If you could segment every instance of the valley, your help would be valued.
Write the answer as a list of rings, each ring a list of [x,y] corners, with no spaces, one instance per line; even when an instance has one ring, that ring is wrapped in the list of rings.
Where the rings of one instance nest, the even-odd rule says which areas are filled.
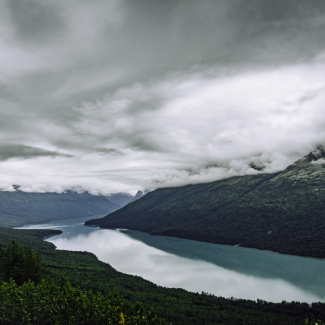
[[[117,290],[130,302],[142,302],[146,311],[153,307],[159,316],[174,324],[194,324],[199,323],[226,324],[244,321],[248,324],[287,324],[298,323],[312,314],[324,319],[324,284],[323,269],[325,248],[322,238],[325,229],[323,209],[325,203],[323,150],[319,149],[291,165],[283,171],[273,174],[258,173],[254,175],[239,176],[214,182],[142,192],[131,198],[124,193],[108,196],[95,196],[88,193],[48,193],[0,192],[0,243],[7,246],[11,238],[17,238],[20,242],[40,251],[45,261],[46,274],[55,279],[65,274],[70,283],[95,292],[107,293]],[[22,225],[21,229],[7,228]],[[315,257],[318,259],[307,259],[302,257]]]
[[[158,316],[175,325],[186,324],[280,324],[288,325],[293,324],[302,324],[305,318],[313,315],[318,318],[325,319],[325,308],[322,302],[307,303],[298,301],[274,303],[259,299],[255,301],[235,298],[227,299],[218,295],[213,295],[206,292],[194,293],[178,288],[168,288],[157,285],[138,276],[129,275],[118,271],[110,265],[99,260],[94,254],[86,252],[55,249],[54,244],[42,240],[45,236],[61,234],[61,230],[31,229],[13,229],[0,227],[0,244],[7,246],[12,238],[16,238],[20,244],[28,244],[35,250],[39,250],[45,263],[45,275],[57,280],[63,275],[72,285],[95,292],[100,292],[106,295],[118,291],[122,297],[133,303],[140,302],[146,312],[153,307]],[[321,290],[320,284],[315,283],[314,287]],[[57,237],[51,237],[50,240],[59,239],[61,235]],[[88,227],[89,232],[97,229]]]
[[[123,208],[100,219],[89,220],[84,224],[104,228],[126,228],[149,233],[153,235],[171,236],[205,242],[254,248],[285,254],[319,258],[325,258],[325,243],[322,239],[325,231],[325,187],[324,178],[325,174],[324,149],[319,148],[309,154],[288,167],[284,171],[273,174],[258,173],[254,175],[238,176],[209,183],[189,185],[183,187],[161,188],[149,193],[140,200],[128,205]]]
[[[113,212],[127,204],[133,197],[129,196],[124,193],[117,193],[109,197],[100,195],[92,195],[88,192],[80,193],[69,191],[62,193],[49,192],[45,193],[32,193],[20,191],[18,187],[16,190],[11,192],[7,191],[0,191],[0,226],[11,227],[17,227],[29,223],[44,222],[52,220],[95,215]]]
[[[154,236],[136,231],[124,229],[100,229],[96,227],[83,227],[86,217],[52,221],[41,224],[27,225],[19,229],[54,229],[62,231],[61,235],[49,238],[45,241],[53,243],[59,250],[74,251],[85,251],[95,254],[98,259],[109,264],[120,272],[136,276],[140,276],[158,285],[171,288],[180,288],[193,292],[204,292],[227,298],[235,297],[242,299],[260,299],[273,302],[290,301],[294,300],[309,303],[319,301],[325,302],[325,295],[322,289],[325,285],[325,280],[322,274],[322,270],[325,265],[325,261],[309,259],[307,264],[305,258],[279,254],[245,248],[214,244],[162,236]]]

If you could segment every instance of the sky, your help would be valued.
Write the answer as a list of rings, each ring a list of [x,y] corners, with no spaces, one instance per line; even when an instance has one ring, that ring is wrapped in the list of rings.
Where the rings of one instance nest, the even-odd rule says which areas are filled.
[[[325,142],[325,0],[185,0],[2,0],[0,4],[0,190],[14,190],[13,185],[18,185],[22,191],[37,192],[74,190],[102,194],[124,191],[134,194],[138,190],[208,182],[236,175],[278,172]]]

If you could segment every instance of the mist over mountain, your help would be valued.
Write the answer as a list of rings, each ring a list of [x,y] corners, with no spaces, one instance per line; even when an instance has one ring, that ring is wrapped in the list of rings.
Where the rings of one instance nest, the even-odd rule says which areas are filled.
[[[150,192],[152,191],[148,190],[145,190],[143,191],[138,191],[136,194],[128,203],[131,203],[141,198]]]
[[[89,220],[84,224],[110,228],[120,227],[147,232],[154,235],[164,235],[220,244],[236,245],[274,251],[281,253],[325,258],[325,244],[323,240],[323,235],[325,231],[325,149],[321,146],[289,166],[281,172],[270,174],[262,174],[233,177],[210,183],[190,185],[182,187],[166,188],[157,189],[129,205],[101,219]]]
[[[30,223],[43,222],[55,219],[61,219],[97,215],[109,213],[117,210],[121,206],[110,201],[104,196],[96,196],[86,192],[81,194],[69,191],[60,194],[56,193],[29,193],[18,190],[12,192],[0,191],[0,226],[19,226]]]
[[[15,231],[9,227],[64,218],[85,217],[86,225],[107,228],[128,228],[156,235],[177,237],[204,242],[253,248],[281,253],[325,259],[325,21],[325,0],[40,0],[1,0],[0,5],[0,233],[7,240]],[[91,254],[55,250],[45,254],[47,273],[57,278],[66,272],[80,288],[108,294],[117,290],[132,302],[140,301],[148,312],[152,304],[174,324],[244,323],[269,324],[298,324],[311,315],[323,317],[324,306],[290,303],[268,304],[261,301],[225,300],[207,295],[163,288],[138,277],[119,274],[109,266],[92,259]],[[126,305],[121,310],[121,323],[130,323],[123,309]],[[133,255],[122,260],[132,267]],[[156,266],[165,257],[154,255]],[[287,288],[279,282],[279,296]],[[86,233],[97,229],[81,227]],[[119,250],[114,246],[117,258],[121,258]],[[47,245],[40,241],[35,247]],[[231,279],[223,278],[225,286]],[[194,252],[189,258],[196,259]]]
[[[198,184],[238,176],[279,172],[321,143],[325,143],[324,125],[325,81],[325,9],[324,0],[199,0],[145,0],[129,1],[103,0],[81,1],[2,0],[0,4],[0,138],[0,190],[13,191],[12,184],[18,184],[24,192],[43,192],[86,191],[92,194],[108,195],[113,192],[134,193],[139,190]]]
[[[134,197],[128,193],[118,192],[120,193],[113,193],[106,196],[107,199],[111,202],[120,206],[121,207],[125,206],[127,204],[131,201],[132,201]]]

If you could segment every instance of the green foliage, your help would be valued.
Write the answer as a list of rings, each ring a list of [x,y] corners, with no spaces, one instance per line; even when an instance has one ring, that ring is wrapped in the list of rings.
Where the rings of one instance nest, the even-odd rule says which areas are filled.
[[[161,325],[166,324],[164,320],[159,319],[153,311],[146,313],[140,304],[133,304],[123,299],[117,294],[110,294],[105,297],[100,293],[95,294],[90,291],[83,290],[78,287],[73,287],[69,283],[62,279],[56,284],[52,279],[47,279],[38,284],[29,281],[18,287],[13,280],[0,286],[0,304],[1,308],[0,319],[1,324],[34,324],[32,325],[41,324],[81,324],[114,324]]]
[[[45,276],[50,276],[58,283],[63,274],[72,286],[81,288],[96,293],[100,293],[104,296],[110,296],[112,292],[118,291],[124,299],[134,305],[138,302],[142,304],[144,309],[148,314],[152,307],[159,317],[163,318],[174,325],[183,324],[189,325],[202,324],[206,325],[211,324],[264,324],[280,325],[303,324],[305,319],[313,315],[318,319],[325,319],[325,303],[314,303],[309,306],[307,303],[293,302],[272,303],[260,300],[256,301],[241,299],[227,299],[204,293],[194,293],[181,289],[168,288],[162,287],[136,276],[127,275],[117,271],[109,265],[98,260],[94,254],[83,252],[76,252],[60,250],[55,250],[53,244],[46,242],[39,239],[52,233],[48,230],[22,230],[6,229],[0,228],[0,242],[9,246],[12,236],[16,237],[19,243],[30,244],[33,249],[39,249],[43,257]],[[58,231],[52,231],[53,235]]]
[[[158,235],[170,236],[219,244],[235,245],[295,255],[321,258],[325,258],[325,243],[323,236],[325,229],[324,211],[325,207],[325,170],[322,164],[312,164],[307,159],[292,165],[282,172],[274,174],[262,174],[234,177],[210,183],[158,189],[148,194],[142,198],[101,219],[88,220],[85,224],[109,228],[126,228]]]
[[[317,319],[316,320],[313,316],[310,318],[305,320],[305,324],[308,325],[320,325],[324,324],[321,320]]]
[[[41,280],[43,271],[43,265],[42,261],[41,256],[39,252],[35,253],[30,246],[20,246],[17,241],[12,239],[11,244],[7,248],[3,248],[0,242],[0,271],[1,276],[4,281],[8,281],[12,279],[19,285],[21,285],[29,280],[30,280],[38,284]]]

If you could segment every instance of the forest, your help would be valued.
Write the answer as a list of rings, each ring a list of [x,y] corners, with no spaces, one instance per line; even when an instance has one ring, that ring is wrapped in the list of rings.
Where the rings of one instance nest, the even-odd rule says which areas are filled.
[[[120,205],[110,202],[107,197],[98,195],[92,195],[86,192],[82,193],[78,193],[71,191],[67,191],[63,193],[48,192],[46,193],[34,193],[21,191],[18,186],[15,186],[15,191],[0,191],[0,211],[1,215],[0,222],[0,226],[9,227],[15,227],[24,225],[30,223],[45,222],[51,220],[94,215],[98,215],[112,212],[120,208]]]
[[[261,300],[256,301],[232,298],[227,299],[206,293],[192,293],[184,290],[161,287],[139,277],[120,273],[106,263],[99,261],[95,255],[90,253],[56,250],[53,244],[43,241],[42,238],[60,233],[60,231],[44,230],[17,230],[6,228],[0,228],[0,241],[2,245],[2,252],[12,245],[12,239],[17,240],[17,246],[26,245],[31,248],[26,250],[30,256],[34,255],[37,262],[42,264],[42,274],[32,283],[25,278],[16,284],[9,281],[3,282],[0,292],[3,306],[7,306],[6,312],[12,307],[12,303],[4,303],[8,297],[8,292],[12,293],[11,299],[22,298],[21,311],[28,307],[25,300],[27,296],[32,294],[36,297],[42,293],[46,300],[49,292],[61,301],[65,295],[68,302],[65,310],[73,319],[70,324],[83,324],[76,319],[84,319],[82,307],[79,315],[74,314],[76,307],[72,307],[71,303],[78,298],[86,299],[90,306],[99,306],[99,300],[113,308],[108,308],[107,315],[103,314],[103,322],[112,319],[114,324],[133,324],[139,314],[147,321],[139,324],[164,324],[163,318],[166,323],[180,324],[304,324],[307,318],[325,319],[325,303],[314,303],[310,305],[306,303],[294,302],[271,303]],[[6,318],[2,318],[3,324],[17,324]],[[98,317],[98,311],[95,307],[92,312],[94,317]],[[26,320],[26,324],[39,324],[35,321],[34,322]],[[7,280],[6,275],[2,272],[2,280]],[[3,313],[2,317],[8,314]]]
[[[141,199],[103,218],[90,220],[84,224],[89,225],[95,225],[104,228],[116,228],[121,227],[145,232],[155,235],[170,236],[219,244],[234,245],[294,255],[319,258],[325,258],[325,243],[322,239],[325,231],[325,186],[324,182],[325,170],[325,164],[315,162],[317,158],[309,154],[283,171],[273,174],[258,173],[254,175],[238,176],[209,183],[191,185],[169,188],[161,188],[149,193]]]

